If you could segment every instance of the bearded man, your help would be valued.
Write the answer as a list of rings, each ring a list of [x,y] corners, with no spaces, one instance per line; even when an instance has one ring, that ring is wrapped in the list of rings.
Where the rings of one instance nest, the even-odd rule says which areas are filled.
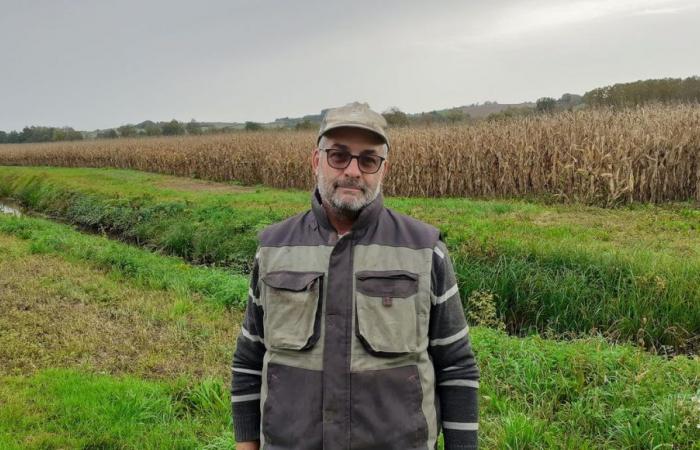
[[[436,449],[438,436],[442,429],[446,450],[477,449],[479,371],[471,347],[468,328],[450,256],[437,228],[384,207],[380,185],[389,168],[389,145],[384,118],[364,104],[354,103],[326,111],[310,161],[318,183],[311,197],[311,209],[269,227],[260,233],[245,315],[233,359],[231,396],[237,450],[338,449],[392,450]]]

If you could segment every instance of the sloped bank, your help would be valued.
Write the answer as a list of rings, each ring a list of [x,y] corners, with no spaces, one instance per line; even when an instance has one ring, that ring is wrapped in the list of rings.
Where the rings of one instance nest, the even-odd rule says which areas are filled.
[[[631,341],[659,351],[692,352],[698,348],[700,336],[700,243],[700,212],[687,203],[665,207],[639,206],[617,210],[577,207],[550,206],[514,201],[483,202],[464,199],[437,199],[387,199],[387,205],[440,227],[454,259],[462,296],[470,313],[482,309],[480,301],[486,299],[511,333],[526,334],[534,330],[564,337],[599,331],[612,340]],[[0,196],[11,197],[26,207],[74,224],[108,233],[146,247],[183,257],[192,262],[227,266],[246,272],[255,251],[257,230],[308,207],[308,193],[261,188],[229,193],[161,187],[176,178],[148,173],[116,170],[0,167]],[[476,316],[471,321],[478,323],[483,317]]]

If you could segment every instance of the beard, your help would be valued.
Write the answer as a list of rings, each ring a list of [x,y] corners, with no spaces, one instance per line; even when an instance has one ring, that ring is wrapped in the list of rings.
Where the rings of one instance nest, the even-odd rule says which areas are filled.
[[[359,180],[355,179],[335,180],[330,180],[325,177],[322,170],[319,169],[317,176],[317,186],[322,200],[341,214],[348,216],[354,216],[363,208],[372,202],[378,195],[381,189],[381,180],[377,182],[377,186],[373,188]],[[336,190],[341,187],[356,188],[361,190],[361,195],[350,198],[342,198]]]

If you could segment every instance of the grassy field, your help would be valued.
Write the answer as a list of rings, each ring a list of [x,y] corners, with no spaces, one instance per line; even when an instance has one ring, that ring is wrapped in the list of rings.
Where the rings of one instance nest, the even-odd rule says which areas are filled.
[[[233,449],[228,393],[230,359],[242,316],[235,303],[223,302],[219,292],[204,288],[214,280],[221,282],[221,268],[193,267],[176,258],[161,255],[38,218],[0,215],[0,330],[0,449],[116,448],[125,449]],[[612,345],[597,337],[561,342],[534,336],[519,339],[496,330],[477,326],[472,329],[473,343],[482,372],[480,436],[483,448],[551,448],[582,449],[605,448],[700,448],[700,359],[681,356],[668,359],[650,354],[632,345]],[[229,272],[235,291],[240,276]],[[184,276],[171,276],[174,269]]]
[[[553,337],[569,337],[598,332],[610,340],[633,342],[659,352],[697,352],[700,338],[700,211],[688,202],[654,206],[637,204],[611,209],[577,205],[550,205],[519,200],[485,201],[453,199],[388,198],[387,205],[440,227],[455,263],[462,296],[468,310],[476,313],[471,322],[494,324],[494,320],[502,322],[510,333],[524,335],[534,331]],[[309,192],[223,184],[127,170],[23,167],[0,167],[0,196],[11,197],[28,208],[69,223],[111,235],[161,253],[175,255],[194,263],[212,265],[245,278],[256,247],[256,233],[265,226],[309,207]],[[241,305],[244,299],[240,282],[218,296],[224,304]],[[493,302],[499,317],[494,318],[483,305],[485,299]]]
[[[389,195],[408,196],[487,198],[535,197],[560,202],[579,202],[606,206],[631,202],[700,201],[700,106],[690,105],[653,105],[626,110],[594,109],[522,117],[500,122],[481,122],[477,124],[393,129],[389,131],[392,147],[389,157],[391,172],[383,188]],[[0,146],[0,165],[39,165],[77,167],[116,167],[225,181],[235,180],[248,184],[260,184],[281,188],[309,189],[314,182],[308,161],[316,136],[314,131],[265,131],[224,135],[102,140],[96,141],[6,145]]]

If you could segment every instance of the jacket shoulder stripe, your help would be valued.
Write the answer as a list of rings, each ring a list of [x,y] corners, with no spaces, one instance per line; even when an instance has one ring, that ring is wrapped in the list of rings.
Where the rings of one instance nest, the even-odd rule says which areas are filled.
[[[468,431],[474,431],[478,430],[478,423],[472,422],[451,422],[445,421],[442,422],[443,428],[448,429]]]
[[[455,282],[455,284],[443,294],[439,296],[434,295],[431,291],[431,301],[433,305],[437,305],[444,302],[457,293],[458,293],[458,286]]]
[[[445,255],[439,247],[440,246],[435,246],[434,249],[434,253],[439,257],[442,259],[446,258],[445,257]]]
[[[440,386],[464,386],[474,388],[479,388],[479,381],[464,379],[452,379],[454,380],[449,380],[439,383]]]
[[[433,339],[429,341],[431,346],[443,345],[447,345],[452,343],[467,335],[469,329],[468,325],[460,331],[450,336],[443,338]]]
[[[250,374],[257,375],[261,376],[263,371],[257,370],[234,367],[231,368],[233,372],[245,373]]]
[[[242,326],[241,329],[241,334],[248,339],[254,342],[259,342],[264,343],[264,339],[257,335],[251,334],[246,328]]]
[[[248,293],[252,300],[254,304],[262,306],[260,301],[259,298],[254,295],[254,292],[252,288],[249,288],[249,292]]]
[[[260,399],[261,395],[260,393],[255,393],[257,394],[234,395],[231,396],[231,402],[233,403],[242,402]]]

